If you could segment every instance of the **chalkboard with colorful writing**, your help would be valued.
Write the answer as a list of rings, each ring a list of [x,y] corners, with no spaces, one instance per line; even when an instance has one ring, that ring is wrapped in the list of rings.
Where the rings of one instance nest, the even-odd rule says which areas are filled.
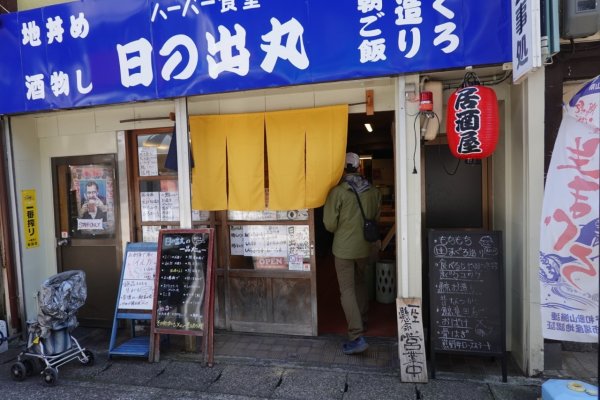
[[[429,230],[429,279],[430,301],[430,343],[433,360],[435,352],[446,353],[459,353],[472,355],[501,356],[503,363],[503,377],[505,381],[505,304],[502,239],[500,231],[447,231]]]
[[[161,230],[159,234],[154,303],[152,321],[152,339],[150,361],[158,361],[159,356],[160,334],[175,334],[195,336],[203,336],[203,352],[205,360],[212,365],[212,356],[214,305],[214,283],[215,277],[212,263],[214,242],[214,228],[202,228],[200,229],[177,229]]]

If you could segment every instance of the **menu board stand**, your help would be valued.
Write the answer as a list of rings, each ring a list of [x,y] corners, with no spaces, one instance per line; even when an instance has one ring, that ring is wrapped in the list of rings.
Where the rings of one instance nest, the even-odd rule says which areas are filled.
[[[492,356],[501,358],[502,378],[503,382],[507,381],[506,343],[505,336],[505,290],[501,231],[447,231],[429,230],[429,280],[430,302],[430,352],[432,371],[431,376],[435,379],[435,353],[449,353],[473,356]]]
[[[202,337],[202,361],[209,366],[213,365],[214,317],[214,287],[215,275],[213,267],[214,228],[201,228],[199,229],[176,229],[160,230],[159,235],[152,316],[149,362],[158,362],[160,358],[160,334],[172,334]]]
[[[119,356],[148,357],[150,345],[150,335],[137,336],[136,331],[136,321],[150,321],[152,316],[151,312],[153,303],[154,285],[154,276],[156,268],[157,243],[127,243],[119,286],[119,289],[109,346],[108,357]],[[118,323],[122,320],[128,320],[131,325],[131,337],[116,347]]]

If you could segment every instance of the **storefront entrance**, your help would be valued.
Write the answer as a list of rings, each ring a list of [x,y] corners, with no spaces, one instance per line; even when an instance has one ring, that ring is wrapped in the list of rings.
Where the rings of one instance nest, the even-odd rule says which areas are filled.
[[[88,297],[85,304],[78,312],[78,320],[82,326],[107,327],[112,323],[120,273],[120,235],[118,201],[118,186],[116,180],[116,158],[113,154],[52,158],[54,206],[58,272],[73,270],[83,270],[86,275]]]
[[[394,241],[395,223],[394,180],[393,127],[394,111],[381,111],[369,116],[364,113],[349,114],[347,151],[355,152],[361,156],[361,172],[382,194],[382,206],[379,224],[380,236],[385,247],[379,250],[375,248],[372,254],[367,285],[370,299],[368,321],[367,336],[390,337],[397,337],[397,326],[395,297],[396,283],[380,282],[380,296],[377,295],[377,263],[382,264],[395,270],[395,249]],[[322,207],[315,210],[315,228],[317,267],[318,324],[320,335],[334,334],[347,335],[347,325],[340,301],[340,295],[331,247],[333,235],[325,230],[322,221]],[[387,292],[382,296],[385,284],[393,293]],[[364,125],[370,124],[371,133]]]
[[[346,334],[346,323],[340,303],[338,285],[331,255],[331,235],[324,230],[322,223],[322,208],[278,211],[209,211],[192,210],[192,227],[215,227],[217,242],[215,258],[217,269],[215,328],[239,332],[248,332],[311,336],[323,334]],[[174,207],[177,190],[177,173],[167,165],[172,128],[138,130],[128,132],[128,170],[132,196],[130,211],[134,234],[133,241],[154,241],[157,230],[179,225],[179,210]],[[384,202],[382,213],[381,238],[394,231],[393,168],[392,129],[394,111],[381,111],[370,117],[364,113],[348,115],[347,146],[342,151],[350,150],[363,154],[363,173],[382,191]],[[380,303],[375,300],[374,263],[370,294],[372,298],[368,335],[396,337],[395,302]],[[393,237],[384,251],[376,255],[382,259],[395,260]],[[364,124],[368,120],[374,128],[374,133],[365,132]],[[194,157],[194,163],[201,163],[202,157]],[[265,178],[269,172],[265,164]]]

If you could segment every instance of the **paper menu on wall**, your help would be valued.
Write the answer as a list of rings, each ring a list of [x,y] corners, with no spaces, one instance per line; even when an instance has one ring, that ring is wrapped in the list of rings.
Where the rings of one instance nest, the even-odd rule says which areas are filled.
[[[230,247],[231,255],[247,256],[254,257],[282,257],[288,260],[293,266],[299,270],[304,270],[303,260],[310,257],[310,249],[309,226],[305,225],[250,225],[238,226],[232,225],[230,228]]]
[[[139,147],[138,150],[138,154],[139,176],[158,176],[157,147]]]
[[[158,242],[159,234],[161,227],[162,226],[142,226],[142,238],[143,242]]]
[[[243,239],[244,251],[244,256],[261,257],[287,257],[287,227],[276,225],[245,225],[243,228],[244,235]]]
[[[244,256],[244,231],[243,226],[230,226],[230,243],[231,255],[235,256],[239,255]]]
[[[142,221],[161,221],[160,202],[160,197],[159,192],[140,192],[140,202],[142,218]]]
[[[160,220],[165,221],[175,221],[179,220],[179,205],[178,192],[160,192],[160,210],[161,216]]]
[[[306,225],[292,225],[287,227],[288,237],[288,253],[290,256],[299,256],[303,258],[307,258],[310,257],[309,227]]]

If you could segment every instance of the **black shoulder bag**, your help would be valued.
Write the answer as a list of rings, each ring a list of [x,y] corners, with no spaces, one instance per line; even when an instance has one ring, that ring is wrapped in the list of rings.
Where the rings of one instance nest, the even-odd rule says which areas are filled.
[[[380,239],[379,236],[379,232],[376,221],[372,219],[367,219],[364,212],[358,193],[352,185],[349,185],[356,196],[358,203],[363,219],[363,231],[364,239],[369,242],[375,242]]]

